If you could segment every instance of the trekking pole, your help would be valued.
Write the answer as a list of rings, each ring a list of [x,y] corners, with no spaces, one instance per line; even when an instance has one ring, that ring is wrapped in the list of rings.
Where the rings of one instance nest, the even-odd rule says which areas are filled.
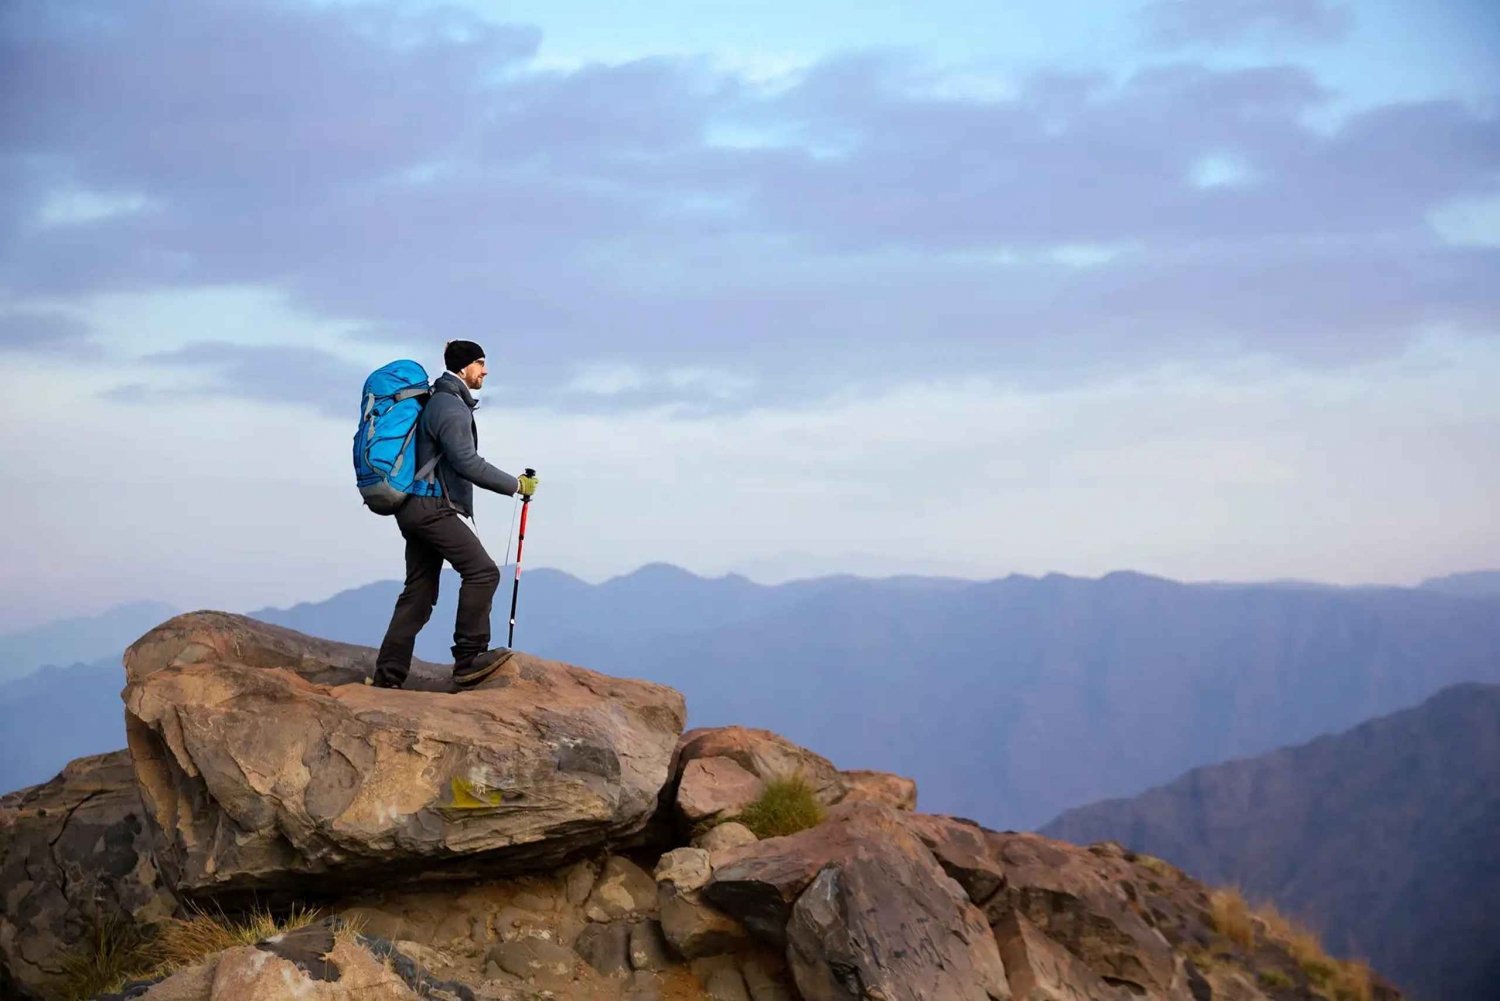
[[[508,648],[513,648],[513,642],[522,558],[531,495],[523,495],[521,509],[519,534],[517,544],[513,590],[509,621]],[[524,475],[528,477],[536,477],[536,471],[531,468],[525,468]]]

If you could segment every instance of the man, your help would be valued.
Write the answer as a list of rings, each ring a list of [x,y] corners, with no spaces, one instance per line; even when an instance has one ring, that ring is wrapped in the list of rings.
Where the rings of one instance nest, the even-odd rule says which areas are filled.
[[[470,689],[491,675],[512,653],[506,648],[489,649],[491,606],[500,578],[499,569],[480,541],[473,520],[473,485],[510,496],[530,496],[537,489],[536,477],[515,477],[487,463],[477,452],[476,393],[482,388],[487,372],[484,349],[472,341],[456,340],[447,343],[444,354],[445,372],[435,383],[420,419],[416,441],[416,469],[425,469],[434,456],[439,456],[434,473],[444,496],[409,496],[394,516],[405,539],[406,578],[377,658],[373,685],[399,689],[408,675],[416,636],[429,619],[439,594],[439,576],[445,559],[462,577],[453,641],[454,679],[461,689]]]

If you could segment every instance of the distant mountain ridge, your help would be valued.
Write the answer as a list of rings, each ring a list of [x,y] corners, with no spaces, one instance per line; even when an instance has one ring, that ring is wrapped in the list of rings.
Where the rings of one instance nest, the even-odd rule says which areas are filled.
[[[1424,589],[1442,591],[1448,593],[1482,597],[1500,596],[1500,570],[1485,570],[1452,574],[1423,581],[1419,586]]]
[[[1193,770],[1175,781],[1131,799],[1116,799],[1068,811],[1041,830],[1046,835],[1080,843],[1113,839],[1134,850],[1160,856],[1210,882],[1239,884],[1251,896],[1273,899],[1283,911],[1308,918],[1332,950],[1367,956],[1415,997],[1447,1001],[1489,1001],[1500,993],[1500,826],[1500,685],[1463,684],[1444,689],[1417,707],[1367,722],[1346,732],[1252,758]]]
[[[125,682],[119,653],[97,661],[62,667],[47,666],[15,681],[0,685],[0,793],[51,779],[71,758],[117,750],[125,744],[124,724],[118,694]]]
[[[0,684],[25,676],[44,666],[64,666],[111,656],[118,658],[126,646],[148,629],[177,612],[172,606],[156,601],[139,601],[116,606],[96,615],[72,617],[0,636]]]
[[[522,584],[516,641],[521,649],[616,675],[663,682],[686,693],[694,725],[743,724],[772,729],[835,760],[914,776],[921,783],[924,809],[973,817],[993,827],[1028,828],[1074,805],[1145,790],[1195,766],[1255,754],[1345,727],[1415,703],[1457,680],[1500,681],[1500,602],[1416,589],[1314,589],[1265,585],[1188,585],[1124,571],[1094,580],[1055,575],[994,580],[823,578],[767,587],[737,576],[708,579],[659,563],[594,586],[558,571],[528,570]],[[384,630],[400,584],[384,581],[290,609],[262,609],[255,617],[330,639],[376,646]],[[446,660],[458,580],[448,576],[431,623],[418,640],[419,657]],[[56,767],[75,755],[76,735],[65,717],[37,737],[52,748]],[[115,702],[116,682],[101,680],[98,687],[71,691],[73,700]],[[42,701],[0,707],[0,729],[10,714],[58,715]],[[496,601],[495,639],[503,643],[508,600]]]
[[[1055,575],[994,580],[823,578],[767,587],[736,576],[708,579],[659,563],[595,586],[556,571],[528,571],[522,585],[516,642],[524,649],[612,673],[667,683],[687,693],[695,726],[740,722],[774,729],[838,761],[856,761],[917,777],[929,808],[971,816],[996,826],[1029,827],[1072,805],[1147,788],[1197,765],[1270,750],[1416,703],[1448,683],[1500,679],[1500,603],[1476,602],[1433,591],[1394,588],[1316,589],[1270,585],[1188,585],[1124,571],[1094,580]],[[399,586],[338,595],[329,609],[263,610],[256,617],[346,642],[378,644]],[[419,640],[419,656],[444,660],[458,582],[448,579],[433,622]]]

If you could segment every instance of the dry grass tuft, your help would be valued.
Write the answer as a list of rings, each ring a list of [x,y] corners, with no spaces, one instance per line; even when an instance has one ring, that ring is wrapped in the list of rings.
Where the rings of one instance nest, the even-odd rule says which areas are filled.
[[[1295,981],[1282,970],[1271,968],[1259,972],[1256,978],[1262,987],[1274,991],[1280,991],[1287,990],[1295,986]]]
[[[1262,928],[1266,938],[1284,947],[1298,965],[1316,994],[1331,1001],[1371,1001],[1373,994],[1373,975],[1368,965],[1362,961],[1340,961],[1327,955],[1317,934],[1304,924],[1280,913],[1274,905],[1268,903],[1257,907],[1252,917]]]
[[[1160,858],[1150,855],[1138,853],[1130,860],[1157,876],[1164,878],[1174,878],[1177,874],[1177,870],[1171,864]]]
[[[60,998],[81,999],[118,991],[122,985],[133,980],[158,980],[197,963],[218,952],[243,945],[252,945],[269,937],[309,925],[319,918],[318,910],[296,907],[280,918],[261,908],[237,919],[196,909],[187,919],[171,919],[147,936],[125,921],[115,919],[95,926],[81,948],[63,961],[64,975],[56,990]]]
[[[156,940],[156,950],[163,968],[174,970],[192,965],[217,952],[243,945],[253,945],[267,938],[312,924],[319,916],[319,910],[296,907],[281,919],[264,909],[257,909],[237,919],[196,909],[188,919],[173,919],[162,928]]]
[[[1254,946],[1254,925],[1249,907],[1238,888],[1230,887],[1213,890],[1209,899],[1211,920],[1216,931],[1229,941],[1248,949]]]
[[[1265,936],[1283,945],[1309,976],[1316,980],[1315,968],[1322,967],[1330,969],[1333,962],[1326,955],[1318,935],[1302,923],[1282,915],[1272,904],[1266,903],[1256,909],[1255,916],[1265,929]]]
[[[1363,961],[1348,961],[1337,964],[1337,971],[1329,985],[1333,1001],[1371,1001],[1373,994],[1373,974],[1368,964]]]
[[[761,839],[789,835],[817,825],[824,819],[824,808],[818,801],[810,784],[801,774],[787,778],[773,779],[767,782],[760,796],[735,819],[746,826]]]
[[[88,998],[117,991],[126,983],[154,965],[151,939],[142,933],[132,924],[115,914],[92,923],[85,938],[76,951],[63,958],[61,964],[62,974],[54,986],[56,996],[69,999]]]
[[[358,945],[360,937],[364,932],[367,925],[366,915],[361,914],[339,914],[332,918],[335,941]]]

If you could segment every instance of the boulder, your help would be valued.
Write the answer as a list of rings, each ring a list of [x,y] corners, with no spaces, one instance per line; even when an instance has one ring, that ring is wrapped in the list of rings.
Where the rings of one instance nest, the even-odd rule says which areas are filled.
[[[836,806],[823,824],[791,836],[769,839],[722,853],[702,891],[706,899],[771,944],[784,945],[797,988],[806,1001],[872,997],[914,999],[937,997],[983,1001],[1009,997],[1003,964],[985,916],[945,872],[895,809],[863,803]]]
[[[568,867],[562,874],[566,902],[571,905],[581,907],[587,900],[597,879],[600,867],[592,860],[584,859]]]
[[[844,787],[837,769],[825,758],[770,731],[738,726],[693,729],[681,736],[680,757],[683,764],[696,759],[719,757],[733,760],[749,773],[763,780],[802,775],[829,804],[843,796]]]
[[[917,786],[914,780],[893,773],[865,770],[846,770],[839,774],[846,791],[840,802],[847,803],[870,803],[907,811],[914,811],[917,803]]]
[[[1134,873],[1128,863],[1034,834],[986,832],[992,859],[1004,871],[1005,883],[984,905],[992,923],[999,925],[1013,910],[1081,960],[1096,974],[1113,984],[1134,985],[1135,992],[1165,997],[1182,989],[1182,979],[1171,944],[1139,912],[1125,891]]]
[[[908,833],[880,832],[851,857],[825,866],[796,900],[787,931],[789,963],[798,989],[805,1001],[857,1001],[871,997],[891,1001],[924,1001],[933,997],[957,1001],[1000,1001],[1011,997],[1005,969],[992,933],[982,913],[968,900],[962,889],[942,872],[920,841]]]
[[[498,944],[491,949],[489,956],[501,969],[526,983],[554,996],[569,993],[581,971],[580,957],[571,949],[553,942],[538,938],[525,938]]]
[[[724,852],[715,858],[711,877],[701,892],[708,903],[739,921],[758,938],[779,949],[786,945],[786,926],[797,898],[824,867],[852,856],[863,847],[876,839],[879,829],[898,830],[896,823],[887,820],[888,810],[875,807],[854,808],[867,815],[863,824],[849,822],[848,808],[839,807],[821,824],[793,835],[771,838]]]
[[[657,886],[654,878],[625,857],[612,855],[607,858],[596,883],[584,907],[585,916],[591,921],[606,922],[643,912],[653,912],[656,907]]]
[[[750,829],[742,824],[730,821],[717,825],[692,840],[693,846],[704,849],[712,854],[755,843],[759,839]]]
[[[824,805],[865,803],[912,811],[916,805],[916,782],[890,773],[860,770],[840,772],[829,760],[770,731],[738,726],[693,729],[683,735],[678,747],[674,782],[676,790],[675,803],[680,821],[692,830],[731,820],[759,796],[766,782],[800,776],[810,785],[816,798]]]
[[[659,862],[656,872],[659,894],[658,904],[662,931],[674,951],[687,959],[695,959],[735,950],[748,944],[749,938],[742,924],[705,902],[700,892],[710,879],[712,870],[709,852],[702,849],[682,848],[665,854]]]
[[[742,959],[740,968],[752,1001],[796,1001],[791,985],[790,974],[786,971],[784,962],[778,958],[761,954],[749,954]]]
[[[590,923],[583,930],[573,946],[577,954],[595,970],[603,975],[628,974],[631,969],[629,950],[630,928],[626,922],[616,921],[605,923]]]
[[[903,815],[902,824],[920,839],[948,875],[961,885],[972,902],[983,909],[1005,883],[1005,871],[995,857],[995,847],[990,840],[990,832],[974,822],[958,818],[913,813]]]
[[[149,833],[128,754],[120,751],[73,760],[57,777],[44,784],[15,792],[0,799],[0,985],[10,980],[9,991],[26,996],[48,996],[48,983],[63,972],[60,964],[98,931],[111,931],[117,938],[139,933],[173,914],[177,905],[159,878],[152,856]]]
[[[607,845],[643,830],[656,808],[685,715],[682,696],[667,687],[612,677],[519,653],[474,692],[376,689],[359,683],[375,652],[323,641],[223,613],[193,613],[173,619],[144,637],[127,651],[127,733],[148,820],[159,836],[157,864],[181,893],[194,896],[294,887],[321,891],[409,877],[454,878],[546,868],[584,850]]]
[[[677,808],[683,820],[691,827],[739,814],[759,797],[764,787],[762,780],[728,757],[707,757],[686,762],[678,785]]]
[[[742,974],[732,956],[714,956],[695,960],[692,964],[693,973],[702,984],[707,1001],[752,1001]]]
[[[1012,911],[995,928],[996,939],[1016,1001],[1133,1001],[1134,997],[1127,989],[1108,984],[1084,963],[1066,949],[1043,934],[1029,920]]]
[[[847,790],[838,770],[829,760],[772,732],[739,726],[694,729],[683,735],[678,750],[678,809],[689,825],[731,819],[757,798],[765,781],[802,776],[825,805],[837,803]]]
[[[667,969],[672,963],[667,944],[660,921],[647,919],[635,922],[630,926],[629,941],[629,956],[630,966],[636,971],[657,971]]]
[[[670,883],[680,890],[695,891],[706,885],[712,875],[711,855],[706,849],[687,847],[673,850],[664,854],[658,862],[655,872],[657,884]]]

